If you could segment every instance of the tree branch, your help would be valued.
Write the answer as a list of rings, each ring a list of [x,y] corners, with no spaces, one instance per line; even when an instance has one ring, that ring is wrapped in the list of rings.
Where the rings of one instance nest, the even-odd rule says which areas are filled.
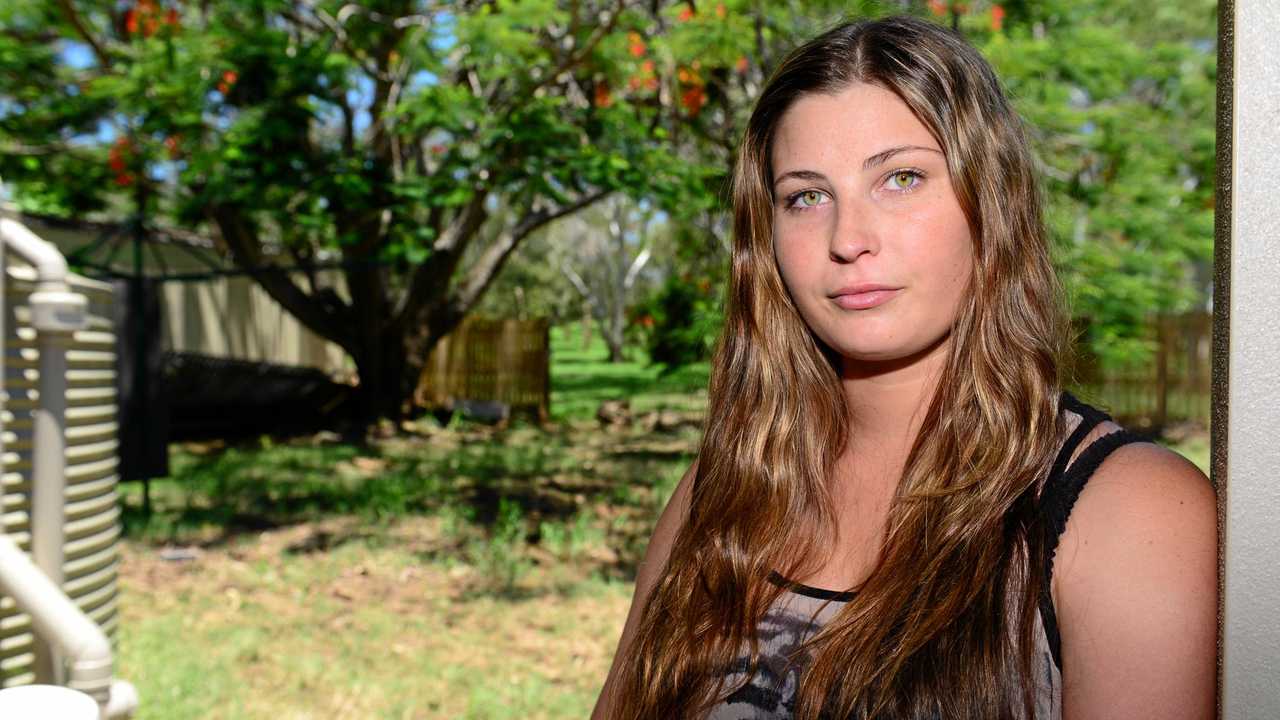
[[[597,190],[565,206],[551,210],[535,210],[526,215],[515,227],[501,233],[467,274],[458,292],[451,296],[449,303],[451,311],[460,317],[465,316],[480,298],[520,242],[532,232],[554,220],[587,207],[608,195],[609,190]]]
[[[78,34],[91,48],[101,64],[105,68],[110,67],[111,63],[110,59],[106,52],[105,47],[96,40],[86,27],[72,4],[71,0],[58,0],[58,5],[66,18]]]
[[[603,24],[595,29],[586,42],[575,52],[571,52],[552,70],[543,74],[539,80],[532,85],[518,89],[518,97],[521,99],[533,96],[536,90],[556,81],[559,76],[573,68],[587,58],[601,41],[613,31],[618,19],[627,5],[626,0],[618,0],[609,14],[608,20]],[[503,99],[504,106],[507,99]]]
[[[633,261],[626,274],[623,285],[624,290],[630,290],[633,286],[638,275],[651,257],[651,248],[646,246],[638,256]]]
[[[567,258],[562,260],[561,265],[562,272],[569,280],[572,285],[584,299],[590,302],[595,302],[586,283],[579,274],[574,271]]]
[[[334,307],[332,298],[321,299],[307,293],[295,283],[284,270],[265,263],[255,232],[237,208],[218,203],[209,212],[220,233],[222,239],[238,265],[249,273],[273,299],[310,330],[342,347],[354,355],[357,349],[355,340],[339,313],[346,310],[345,306]]]
[[[488,197],[488,193],[478,192],[454,217],[448,226],[436,239],[429,260],[418,265],[409,281],[409,285],[394,313],[398,322],[415,323],[421,308],[427,304],[433,292],[439,297],[446,296],[450,280],[471,240],[478,232],[488,218],[488,213],[485,207]]]

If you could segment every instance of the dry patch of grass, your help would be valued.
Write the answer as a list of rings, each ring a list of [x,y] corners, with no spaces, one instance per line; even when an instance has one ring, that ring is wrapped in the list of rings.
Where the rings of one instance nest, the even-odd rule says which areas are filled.
[[[546,552],[510,594],[485,593],[486,582],[469,563],[431,559],[454,541],[443,534],[440,518],[401,518],[372,530],[362,519],[338,517],[269,531],[197,553],[191,560],[164,560],[159,548],[127,542],[121,578],[122,625],[120,674],[138,684],[143,701],[139,718],[580,718],[587,715],[604,678],[630,597],[630,583],[603,580]]]
[[[590,421],[577,420],[536,428],[437,427],[358,448],[313,439],[230,448],[192,448],[175,458],[179,476],[153,484],[154,516],[142,516],[138,487],[125,487],[127,539],[122,549],[119,675],[137,684],[142,699],[138,720],[242,718],[586,718],[604,679],[630,601],[634,569],[659,511],[693,454],[697,430],[653,433],[634,428],[606,432]]]

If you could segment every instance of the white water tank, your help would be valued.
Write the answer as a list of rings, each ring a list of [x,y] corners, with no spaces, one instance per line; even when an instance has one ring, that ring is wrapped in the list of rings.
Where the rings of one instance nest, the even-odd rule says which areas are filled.
[[[67,357],[67,426],[64,564],[64,591],[114,642],[117,622],[117,582],[121,521],[117,495],[118,463],[115,351],[112,287],[107,284],[72,275],[67,278],[72,290],[88,299],[88,327],[74,333]],[[3,391],[7,394],[3,422],[3,454],[0,458],[0,527],[25,550],[30,551],[31,472],[32,468],[32,411],[37,401],[38,353],[27,300],[34,289],[34,272],[10,256],[4,286],[4,364]],[[29,616],[16,610],[13,600],[0,594],[0,689],[34,683],[34,640]]]

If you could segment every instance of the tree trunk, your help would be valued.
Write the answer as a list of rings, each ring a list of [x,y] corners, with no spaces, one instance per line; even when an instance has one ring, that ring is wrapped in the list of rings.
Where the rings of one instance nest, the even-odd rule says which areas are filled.
[[[619,290],[611,307],[606,309],[606,315],[601,317],[601,329],[610,353],[609,363],[621,363],[625,361],[624,354],[626,321],[625,312],[625,290]]]
[[[359,377],[351,418],[355,428],[370,428],[384,417],[397,423],[404,418],[406,409],[412,402],[413,393],[422,364],[420,360],[414,364],[407,355],[405,338],[397,333],[385,332],[374,341],[363,347],[358,354],[353,355]]]
[[[623,354],[624,344],[622,336],[607,331],[604,335],[609,351],[609,363],[621,363],[626,360]]]

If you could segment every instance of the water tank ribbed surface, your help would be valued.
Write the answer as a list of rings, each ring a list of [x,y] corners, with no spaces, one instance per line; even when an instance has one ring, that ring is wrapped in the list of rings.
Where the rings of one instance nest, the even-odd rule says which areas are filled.
[[[89,327],[76,333],[68,355],[67,467],[64,590],[115,642],[120,523],[117,495],[117,427],[115,347],[111,285],[72,276],[72,290],[88,297]],[[30,549],[30,521],[32,434],[31,410],[36,406],[39,359],[27,304],[35,276],[29,268],[11,263],[5,285],[4,391],[7,395],[3,421],[4,453],[0,467],[0,511],[4,529],[25,551]],[[0,688],[33,683],[33,643],[29,617],[16,611],[12,600],[0,594]]]

